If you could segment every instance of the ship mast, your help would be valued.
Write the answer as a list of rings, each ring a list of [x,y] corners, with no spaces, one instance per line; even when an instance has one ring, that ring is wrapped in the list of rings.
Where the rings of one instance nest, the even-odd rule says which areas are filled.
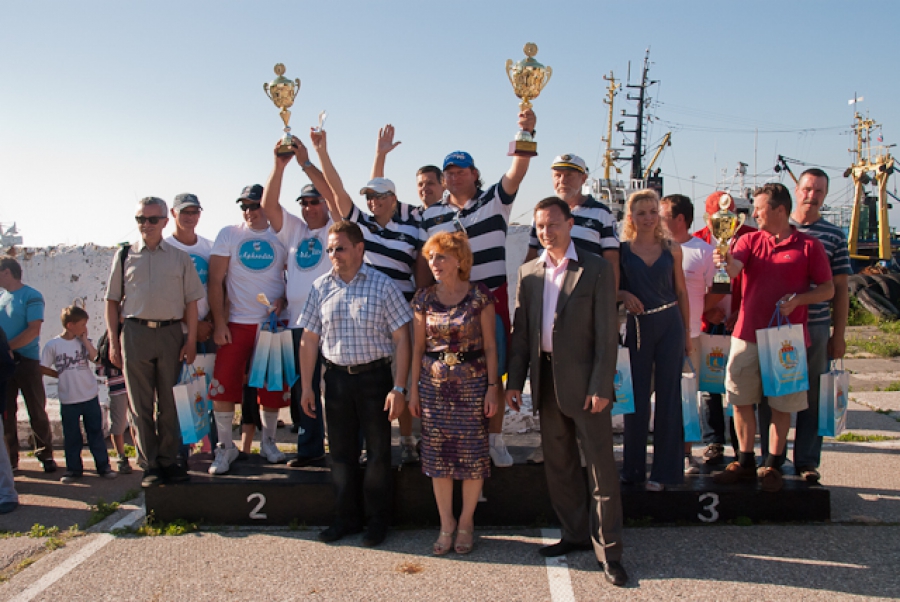
[[[888,262],[891,258],[891,249],[890,230],[888,218],[887,187],[889,176],[893,173],[895,162],[887,147],[882,145],[871,146],[871,130],[879,126],[875,121],[867,117],[863,119],[857,111],[854,116],[856,122],[853,127],[856,134],[856,161],[844,173],[844,177],[852,177],[854,184],[854,197],[848,241],[850,257],[856,259],[871,259],[871,257],[860,255],[858,249],[860,209],[866,197],[864,186],[872,181],[870,173],[874,172],[874,179],[878,188],[878,233],[879,245],[877,259]]]
[[[608,125],[606,137],[600,139],[607,144],[603,157],[604,179],[608,181],[611,175],[611,169],[615,168],[617,173],[622,172],[619,168],[615,166],[614,162],[617,156],[612,147],[612,137],[614,98],[621,86],[614,77],[612,70],[608,78],[604,74],[603,79],[609,82],[607,89],[607,96],[602,101],[609,106],[608,115]]]
[[[649,62],[649,47],[646,51],[642,69],[641,83],[636,85],[626,84],[627,88],[638,89],[638,96],[627,95],[628,100],[637,101],[637,114],[628,114],[623,111],[623,115],[627,117],[634,117],[636,121],[636,130],[623,130],[629,133],[634,133],[634,139],[632,143],[632,156],[630,160],[632,164],[631,175],[632,180],[640,180],[643,176],[643,137],[644,113],[647,87],[657,83],[657,80],[648,80]]]

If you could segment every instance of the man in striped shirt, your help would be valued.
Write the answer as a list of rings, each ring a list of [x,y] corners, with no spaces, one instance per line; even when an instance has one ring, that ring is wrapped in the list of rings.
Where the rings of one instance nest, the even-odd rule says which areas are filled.
[[[483,190],[480,171],[476,167],[470,153],[456,151],[446,156],[443,165],[445,192],[442,199],[423,212],[420,234],[422,244],[437,232],[462,230],[467,233],[474,260],[471,272],[471,282],[485,284],[496,297],[497,316],[502,323],[503,336],[498,337],[498,349],[500,353],[500,375],[505,373],[504,359],[506,343],[510,330],[510,324],[506,262],[506,237],[513,201],[530,164],[530,156],[514,156],[510,168],[499,182]],[[513,462],[502,438],[503,412],[498,412],[492,419],[489,427],[491,458],[497,467],[511,466]],[[419,288],[430,285],[434,280],[425,258],[420,255],[416,267],[416,283]],[[536,121],[533,111],[527,110],[518,115],[519,129],[533,133]],[[501,399],[504,394],[501,389],[498,394]]]
[[[557,197],[569,204],[574,220],[574,226],[572,230],[572,240],[577,248],[599,255],[608,261],[613,267],[617,285],[619,277],[619,245],[615,217],[606,205],[591,196],[581,193],[588,176],[588,171],[585,161],[579,156],[572,154],[564,154],[555,158],[551,167],[553,187]],[[532,261],[542,251],[532,219],[529,247],[524,262]]]
[[[810,482],[818,482],[820,478],[818,468],[820,464],[822,437],[818,436],[818,409],[820,375],[828,371],[829,360],[842,358],[845,353],[845,332],[849,310],[848,276],[852,273],[846,236],[840,228],[821,217],[820,211],[828,192],[829,178],[822,169],[812,168],[802,173],[794,190],[797,201],[789,221],[798,231],[816,238],[823,244],[831,267],[834,286],[833,300],[809,305],[808,327],[811,343],[807,350],[809,380],[808,409],[797,413],[794,445],[793,460],[797,473]],[[761,404],[759,414],[760,422],[769,423],[770,410],[766,404]],[[768,432],[761,427],[762,451],[767,449],[763,434]]]

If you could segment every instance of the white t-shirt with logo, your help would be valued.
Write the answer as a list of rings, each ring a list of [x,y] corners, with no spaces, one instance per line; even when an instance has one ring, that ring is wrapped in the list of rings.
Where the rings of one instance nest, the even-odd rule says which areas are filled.
[[[287,250],[287,272],[286,295],[288,303],[289,328],[297,328],[314,280],[331,270],[332,265],[325,252],[327,244],[328,231],[333,223],[331,217],[322,228],[310,229],[307,223],[299,217],[288,212],[282,207],[283,224],[281,230],[277,233],[277,237]]]
[[[197,236],[197,242],[193,245],[188,245],[180,242],[174,236],[170,236],[164,239],[167,244],[184,251],[190,256],[203,286],[205,294],[203,298],[199,299],[197,304],[198,310],[198,319],[203,320],[209,312],[208,291],[209,260],[213,245],[212,241],[201,236]]]
[[[213,245],[211,255],[230,257],[226,279],[228,299],[230,304],[229,322],[244,324],[260,324],[268,318],[268,311],[265,305],[257,301],[257,295],[263,292],[271,303],[285,295],[284,273],[286,254],[285,248],[270,227],[260,231],[251,229],[245,223],[238,226],[227,226],[220,231]]]
[[[714,247],[702,240],[692,236],[690,240],[681,244],[683,259],[683,267],[690,308],[690,320],[691,336],[698,337],[702,331],[702,320],[704,301],[707,290],[712,284],[715,268],[713,260]]]
[[[98,386],[95,374],[89,360],[88,352],[84,344],[78,339],[67,340],[57,336],[48,342],[43,349],[41,357],[41,365],[54,370],[58,373],[58,397],[61,404],[74,404],[88,401],[98,396]]]

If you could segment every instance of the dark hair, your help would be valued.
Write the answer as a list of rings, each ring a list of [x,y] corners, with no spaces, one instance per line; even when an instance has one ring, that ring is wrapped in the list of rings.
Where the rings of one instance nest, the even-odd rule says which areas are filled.
[[[553,207],[559,208],[566,220],[571,219],[572,217],[571,210],[568,204],[564,201],[555,196],[551,196],[543,199],[536,204],[534,208],[534,213],[535,215],[538,211],[547,210]]]
[[[784,207],[789,215],[792,210],[792,198],[788,189],[783,185],[779,183],[768,183],[756,189],[753,194],[754,198],[758,195],[763,194],[768,196],[768,205],[770,209],[775,209],[779,207]]]
[[[353,245],[356,245],[364,242],[362,231],[356,223],[347,220],[343,220],[333,224],[329,229],[328,234],[337,234],[344,233]]]
[[[0,271],[8,269],[13,277],[17,280],[21,280],[22,276],[22,269],[20,264],[15,258],[7,256],[7,257],[0,258]]]
[[[64,328],[67,324],[76,323],[89,318],[88,313],[83,308],[76,305],[72,305],[63,309],[61,313],[61,321]]]
[[[427,165],[418,169],[416,173],[417,176],[429,173],[433,174],[439,183],[442,179],[442,172],[440,168],[434,165]]]
[[[660,203],[669,203],[671,207],[671,214],[673,219],[680,215],[684,217],[685,224],[689,229],[694,219],[694,208],[692,202],[689,197],[680,194],[666,195],[661,199]]]
[[[483,182],[480,175],[480,170],[473,166],[472,166],[467,169],[471,169],[476,175],[475,186],[477,190],[483,190]],[[443,172],[441,172],[442,178],[443,176]],[[443,179],[442,182],[443,184]]]
[[[805,176],[810,176],[816,178],[824,178],[826,181],[826,191],[829,187],[830,183],[830,179],[826,172],[819,168],[811,168],[802,172],[797,182]]]

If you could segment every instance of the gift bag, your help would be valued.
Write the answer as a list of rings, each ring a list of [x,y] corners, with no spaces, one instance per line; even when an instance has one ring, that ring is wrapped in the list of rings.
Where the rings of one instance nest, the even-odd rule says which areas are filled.
[[[198,376],[204,377],[206,382],[206,388],[203,396],[204,400],[209,398],[209,392],[208,388],[212,380],[214,371],[215,359],[216,355],[213,353],[198,353],[192,365]]]
[[[711,393],[725,394],[725,379],[726,367],[729,355],[731,337],[723,335],[714,335],[703,333],[700,335],[701,355],[699,370],[698,390]]]
[[[617,356],[616,373],[614,379],[615,399],[611,411],[611,415],[627,414],[634,413],[635,409],[634,402],[634,395],[631,371],[630,355],[628,347],[619,346]]]
[[[259,329],[249,374],[248,385],[255,388],[264,388],[267,384],[266,379],[266,375],[273,339],[273,333],[277,330],[274,311],[270,316],[269,321],[261,325]]]
[[[266,389],[270,391],[284,391],[284,381],[282,351],[280,336],[286,332],[290,335],[289,331],[285,331],[282,327],[276,326],[272,333],[269,351],[269,356],[266,371]]]
[[[296,369],[292,330],[286,329],[278,334],[282,356],[282,360],[284,377],[288,390],[295,384],[299,377]]]
[[[756,330],[760,368],[764,395],[768,397],[777,397],[809,390],[806,349],[803,325],[793,325],[776,309],[768,328]],[[777,326],[771,326],[777,319]]]
[[[849,373],[843,370],[843,363],[841,359],[841,370],[836,369],[833,361],[830,371],[820,376],[819,408],[819,415],[818,436],[836,437],[846,429],[846,416],[848,404]]]
[[[695,369],[689,357],[687,360],[692,373],[682,373],[681,384],[681,391],[682,411],[684,434],[684,441],[689,442],[697,442],[702,440],[702,436],[700,423],[698,381],[697,374]]]
[[[173,389],[183,444],[194,444],[203,439],[209,432],[210,426],[209,417],[210,401],[204,398],[203,391],[208,389],[205,377],[197,374],[193,367],[184,365],[182,369],[181,377],[178,383]]]

